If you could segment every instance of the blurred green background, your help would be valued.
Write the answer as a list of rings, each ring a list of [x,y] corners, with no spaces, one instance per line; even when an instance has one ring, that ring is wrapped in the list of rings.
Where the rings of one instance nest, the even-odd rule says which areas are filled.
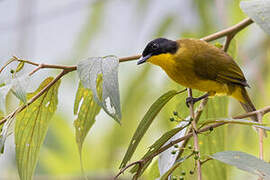
[[[41,0],[1,0],[0,9],[4,18],[0,20],[0,64],[4,63],[13,55],[39,62],[58,64],[75,64],[81,59],[93,56],[103,56],[111,54],[121,57],[140,54],[149,40],[162,36],[170,39],[191,38],[200,38],[237,23],[246,17],[239,7],[239,0],[210,0],[206,1],[198,0],[172,0],[168,1],[146,0],[99,0],[95,1],[85,0],[80,1],[70,0],[47,1]],[[123,114],[122,125],[117,124],[102,111],[98,116],[95,123],[86,139],[83,149],[83,162],[86,174],[92,179],[110,179],[118,172],[118,168],[134,132],[139,122],[150,106],[157,98],[169,90],[174,89],[180,90],[184,89],[170,80],[160,68],[149,65],[137,66],[135,61],[120,64],[119,71],[119,78],[121,102]],[[45,142],[41,149],[39,162],[35,174],[37,179],[41,178],[48,179],[78,179],[81,175],[79,157],[76,144],[73,123],[74,117],[72,112],[78,83],[77,73],[71,73],[64,77],[59,90],[59,101],[58,110],[51,122]],[[231,52],[237,62],[241,67],[251,87],[248,90],[255,105],[259,109],[269,104],[270,78],[269,67],[270,38],[257,25],[253,24],[237,35],[231,45]],[[202,135],[199,138],[203,156],[225,150],[234,150],[243,151],[258,156],[258,136],[250,127],[239,125],[229,125],[214,130],[214,132]],[[147,151],[149,146],[166,131],[178,125],[169,121],[173,111],[177,110],[182,118],[189,114],[185,104],[186,93],[174,97],[160,113],[142,140],[132,159],[137,160]],[[217,97],[210,100],[202,118],[202,120],[239,114],[243,112],[237,101],[230,98]],[[203,173],[206,179],[257,179],[257,177],[218,162],[211,161],[203,165]],[[8,140],[5,150],[5,154],[0,156],[0,179],[18,179],[15,161],[13,135]],[[35,88],[48,74],[55,75],[57,71],[44,70],[34,75],[33,84],[29,87],[29,91]],[[156,173],[156,165],[154,165],[145,172],[144,179],[155,179]],[[191,159],[183,164],[184,169],[188,172],[194,168],[194,163]],[[265,141],[265,160],[269,161],[270,157],[268,150],[270,146],[268,137]],[[127,172],[121,178],[130,180],[131,175]],[[187,175],[187,180],[197,177]],[[182,170],[177,170],[175,175],[179,175]],[[266,114],[264,121],[269,122]],[[222,43],[224,38],[217,41]]]

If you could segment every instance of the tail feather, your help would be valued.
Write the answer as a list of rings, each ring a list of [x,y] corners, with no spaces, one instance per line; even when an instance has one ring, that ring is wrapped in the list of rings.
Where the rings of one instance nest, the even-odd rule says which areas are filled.
[[[247,92],[245,88],[243,88],[245,87],[241,88],[241,92],[242,98],[244,101],[245,102],[240,102],[241,105],[246,112],[249,112],[256,111],[256,109],[249,97]],[[253,121],[258,122],[259,122],[257,115],[252,116],[250,117]],[[264,131],[264,135],[265,137],[267,136],[266,131]],[[258,130],[256,127],[256,131],[258,132]]]

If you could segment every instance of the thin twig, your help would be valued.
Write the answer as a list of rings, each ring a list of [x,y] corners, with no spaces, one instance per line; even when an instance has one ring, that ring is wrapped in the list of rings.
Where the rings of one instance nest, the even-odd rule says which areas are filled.
[[[213,158],[207,158],[206,160],[202,161],[201,160],[201,165],[202,165],[207,162],[211,160],[213,160]]]
[[[243,20],[242,21],[235,25],[220,31],[205,37],[204,37],[200,39],[208,42],[211,41],[227,36],[229,34],[235,33],[235,34],[237,33],[246,27],[253,23],[253,20],[249,18],[247,18]]]
[[[137,165],[135,164],[140,164],[144,161],[140,160],[138,161],[134,161],[136,162],[131,163],[120,170],[120,171],[114,178],[114,180],[115,180],[123,173],[125,173],[123,172],[132,166]]]
[[[77,66],[70,66],[60,65],[50,64],[36,63],[32,61],[21,59],[15,56],[12,57],[17,61],[22,62],[33,65],[34,66],[40,67],[39,69],[47,68],[48,69],[60,69],[67,70],[69,72],[77,70]]]
[[[233,119],[243,119],[249,117],[251,117],[258,114],[259,113],[261,113],[262,116],[267,113],[270,112],[270,106],[267,106],[263,108],[255,111],[246,113],[241,115],[234,116]]]
[[[226,53],[229,47],[229,45],[231,41],[235,35],[235,33],[233,33],[226,36],[226,38],[225,43],[223,47],[223,49]]]
[[[198,153],[198,157],[199,157],[196,161],[197,167],[197,172],[198,180],[202,180],[202,176],[200,160],[200,154],[199,147],[198,137],[197,130],[198,132],[195,119],[194,106],[193,101],[192,101],[189,103],[190,115],[192,119],[192,133],[194,140],[194,147],[195,151],[199,152]],[[188,97],[192,99],[193,98],[192,93],[192,91],[189,87],[188,90]]]
[[[208,98],[206,98],[202,100],[199,106],[196,110],[195,113],[195,117],[194,119],[196,123],[198,122],[204,109],[204,108],[206,105],[208,101]],[[187,144],[188,144],[190,138],[186,138],[188,139],[185,139],[180,148],[177,159],[181,157]],[[192,127],[190,127],[187,132],[187,134],[192,132],[192,128],[191,130]]]
[[[259,157],[262,161],[264,159],[263,156],[263,142],[264,130],[261,128],[258,129],[259,133]],[[257,115],[258,119],[258,122],[262,124],[262,117],[263,117],[262,113],[258,113]]]

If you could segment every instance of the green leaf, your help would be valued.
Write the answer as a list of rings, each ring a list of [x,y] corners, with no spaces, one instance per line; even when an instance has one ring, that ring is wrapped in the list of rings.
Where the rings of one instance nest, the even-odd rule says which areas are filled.
[[[248,1],[241,1],[240,4],[240,8],[257,24],[267,33],[270,34],[270,1],[268,0],[250,0]]]
[[[167,102],[178,93],[177,91],[173,90],[164,94],[155,101],[149,109],[141,121],[136,130],[131,140],[127,151],[121,163],[120,168],[121,168],[125,167],[127,163],[131,158],[135,151],[139,143],[146,132],[152,123],[154,119]]]
[[[89,58],[80,62],[79,63],[77,69],[80,79],[85,88],[91,89],[93,93],[94,99],[104,110],[104,111],[118,122],[120,123],[121,119],[121,113],[120,100],[118,80],[118,71],[119,59],[114,56],[108,56],[104,57],[95,57]],[[97,93],[97,79],[100,74],[102,74],[102,80],[103,78],[102,87],[102,98],[99,97]]]
[[[270,177],[270,164],[256,157],[243,152],[235,151],[226,151],[222,152],[219,152],[209,156],[224,163],[235,166],[240,169],[251,173],[259,176],[265,179],[269,179]]]
[[[16,73],[20,71],[21,71],[24,66],[25,62],[21,61],[18,65],[15,71]]]
[[[82,157],[81,153],[84,140],[90,129],[93,125],[95,122],[95,118],[97,114],[98,114],[100,110],[100,106],[93,100],[93,94],[91,90],[84,88],[81,82],[80,81],[79,86],[76,95],[76,97],[74,107],[74,115],[77,115],[77,119],[74,122],[74,124],[76,132],[75,131],[76,137],[76,141],[80,155],[81,167],[83,170],[82,161]],[[97,84],[98,87],[97,90],[100,95],[102,91],[100,85],[101,79]],[[80,102],[81,106],[79,107]],[[79,113],[78,111],[79,108]]]
[[[40,148],[43,143],[45,136],[47,132],[50,120],[56,110],[58,102],[57,96],[58,94],[58,88],[60,84],[60,81],[58,81],[46,92],[42,95],[35,101],[18,114],[16,118],[15,127],[15,135],[16,155],[16,159],[19,175],[22,180],[27,180],[31,179],[35,169],[37,162]],[[32,97],[38,93],[47,85],[54,79],[50,77],[43,81],[38,89],[33,93],[27,95],[28,99],[32,98]]]

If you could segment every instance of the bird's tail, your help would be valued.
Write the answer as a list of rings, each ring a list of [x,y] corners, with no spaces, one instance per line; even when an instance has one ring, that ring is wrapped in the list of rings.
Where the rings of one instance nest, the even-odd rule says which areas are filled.
[[[249,112],[256,111],[256,109],[249,97],[247,92],[245,88],[243,88],[245,87],[241,88],[241,93],[243,101],[242,103],[240,100],[240,103],[243,108],[246,112]],[[250,117],[253,121],[257,122],[259,121],[257,115],[252,116]],[[265,137],[267,136],[266,131],[264,131],[264,135]],[[257,127],[256,130],[257,131],[258,131]]]

